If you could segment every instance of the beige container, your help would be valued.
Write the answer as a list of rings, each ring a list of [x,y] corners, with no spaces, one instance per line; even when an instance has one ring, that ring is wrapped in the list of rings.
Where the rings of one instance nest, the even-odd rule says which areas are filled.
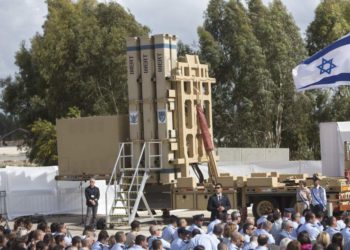
[[[152,48],[153,43],[153,39],[146,37],[141,37],[140,40],[141,53],[141,69],[142,83],[143,121],[144,122],[143,131],[145,141],[155,139],[157,138],[156,124],[157,120],[156,114],[157,116],[156,107],[155,84],[153,79],[154,73],[154,52]]]
[[[250,178],[247,178],[247,186],[250,187],[275,187],[279,186],[278,179],[277,177],[254,177]]]
[[[327,178],[323,178],[320,182],[320,185],[323,186],[341,186],[346,185],[347,180],[344,178],[331,178],[325,177]]]
[[[264,173],[251,173],[251,177],[267,177],[271,174],[268,172]]]
[[[117,116],[98,116],[79,118],[60,119],[56,120],[57,142],[58,155],[59,175],[64,176],[91,175],[111,175],[117,156],[121,142],[125,142],[129,133],[128,116]]]
[[[312,178],[308,178],[307,180],[306,178],[306,186],[311,187],[313,186],[313,182]]]
[[[225,196],[226,194],[227,196],[228,197],[230,202],[231,208],[237,208],[237,201],[236,192],[234,191],[230,191],[232,192],[224,192]]]
[[[231,176],[233,176],[229,173],[220,173],[220,177]]]
[[[175,177],[175,173],[160,173],[160,182],[164,184],[172,183],[176,181]]]
[[[270,176],[273,177],[278,177],[281,175],[279,173],[275,172],[271,172]]]
[[[189,193],[185,193],[187,194],[175,194],[175,198],[174,199],[175,205],[174,209],[195,209],[194,199],[194,195]]]
[[[196,196],[196,209],[201,210],[207,210],[207,206],[209,198],[212,195],[208,193],[198,193],[197,191]]]
[[[182,177],[177,179],[177,188],[195,188],[196,186],[196,182],[194,178],[192,177]]]
[[[280,174],[279,177],[279,182],[282,182],[288,179],[295,179],[306,180],[307,177],[308,179],[308,174]]]
[[[239,188],[246,186],[247,184],[247,177],[243,176],[238,176],[236,180],[236,183],[237,187],[241,187]]]
[[[178,149],[178,145],[169,147],[169,140],[171,140],[177,144],[177,137],[174,118],[175,114],[175,102],[176,92],[171,89],[171,82],[166,79],[173,74],[174,69],[176,68],[177,54],[177,47],[176,49],[177,40],[176,36],[172,36],[168,34],[153,35],[154,49],[153,51],[154,55],[154,66],[155,64],[154,72],[156,91],[156,115],[157,121],[155,125],[157,128],[157,138],[163,141],[162,148],[162,158],[163,168],[174,168],[175,153]],[[166,177],[161,177],[162,183],[166,183]]]
[[[133,153],[134,157],[133,160],[132,167],[136,167],[141,150],[141,146],[140,141],[143,140],[143,124],[142,109],[143,111],[142,102],[142,86],[140,54],[140,42],[139,38],[135,37],[127,38],[127,55],[128,89],[129,111],[129,138],[132,142],[136,142],[133,146]]]
[[[221,176],[217,178],[217,183],[221,183],[223,186],[224,187],[228,187],[230,188],[235,187],[235,179],[237,179],[233,176]]]

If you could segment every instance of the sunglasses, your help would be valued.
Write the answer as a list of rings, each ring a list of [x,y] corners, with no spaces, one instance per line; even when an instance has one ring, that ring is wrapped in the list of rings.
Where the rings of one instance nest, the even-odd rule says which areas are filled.
[[[221,189],[221,187],[215,187],[215,189]]]

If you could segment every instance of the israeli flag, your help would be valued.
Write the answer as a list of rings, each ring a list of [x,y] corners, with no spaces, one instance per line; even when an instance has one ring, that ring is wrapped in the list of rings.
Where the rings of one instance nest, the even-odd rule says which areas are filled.
[[[350,33],[343,37],[304,61],[296,67],[292,71],[294,81],[297,91],[301,91],[306,90],[320,88],[336,87],[340,85],[350,85]]]

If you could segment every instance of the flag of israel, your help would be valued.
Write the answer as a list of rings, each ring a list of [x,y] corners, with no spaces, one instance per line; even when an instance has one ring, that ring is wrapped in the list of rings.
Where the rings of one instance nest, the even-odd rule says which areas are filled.
[[[350,33],[343,37],[304,61],[292,70],[295,85],[297,90],[300,91],[311,89],[333,87],[341,85],[350,85]]]

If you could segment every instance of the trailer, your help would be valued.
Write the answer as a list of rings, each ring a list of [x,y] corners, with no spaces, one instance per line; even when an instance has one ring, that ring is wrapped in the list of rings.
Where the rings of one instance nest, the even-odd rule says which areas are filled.
[[[224,191],[228,196],[233,207],[243,211],[252,204],[254,215],[259,216],[269,210],[295,206],[296,190],[299,180],[307,180],[310,186],[310,177],[304,174],[255,173],[250,176],[235,176],[225,173],[219,173],[216,163],[218,157],[215,153],[213,141],[212,98],[212,84],[215,84],[215,79],[210,77],[208,65],[201,63],[197,55],[187,55],[177,58],[177,37],[167,34],[161,34],[148,37],[134,37],[127,39],[127,65],[129,111],[128,116],[86,118],[84,125],[79,126],[79,119],[62,119],[57,121],[59,167],[61,172],[57,179],[86,178],[93,176],[107,180],[108,188],[114,189],[114,196],[105,198],[114,200],[112,207],[106,209],[107,223],[131,223],[141,207],[147,211],[150,220],[154,220],[152,208],[206,209],[208,199],[212,192],[214,183],[222,183]],[[322,185],[326,187],[330,210],[348,210],[350,187],[344,177],[334,178],[322,177]],[[205,181],[197,165],[207,164],[211,177]],[[198,179],[190,177],[190,168],[198,174]]]
[[[250,177],[235,177],[221,174],[217,181],[223,185],[223,193],[228,196],[233,208],[240,210],[242,214],[246,214],[246,209],[251,206],[255,217],[259,217],[264,214],[271,212],[278,207],[282,212],[284,208],[294,208],[297,212],[296,199],[296,194],[299,180],[305,180],[310,188],[313,184],[312,178],[306,174],[279,174],[275,172],[270,173],[252,173]],[[172,196],[173,208],[179,209],[185,206],[189,209],[206,209],[208,200],[213,191],[209,188],[205,188],[205,185],[196,185],[193,177],[189,177],[185,182],[180,177],[173,186],[172,191]],[[323,176],[318,176],[322,179],[320,185],[326,188],[328,204],[327,209],[330,214],[334,211],[344,211],[349,210],[350,192],[350,187],[344,177],[335,178],[331,178]]]

